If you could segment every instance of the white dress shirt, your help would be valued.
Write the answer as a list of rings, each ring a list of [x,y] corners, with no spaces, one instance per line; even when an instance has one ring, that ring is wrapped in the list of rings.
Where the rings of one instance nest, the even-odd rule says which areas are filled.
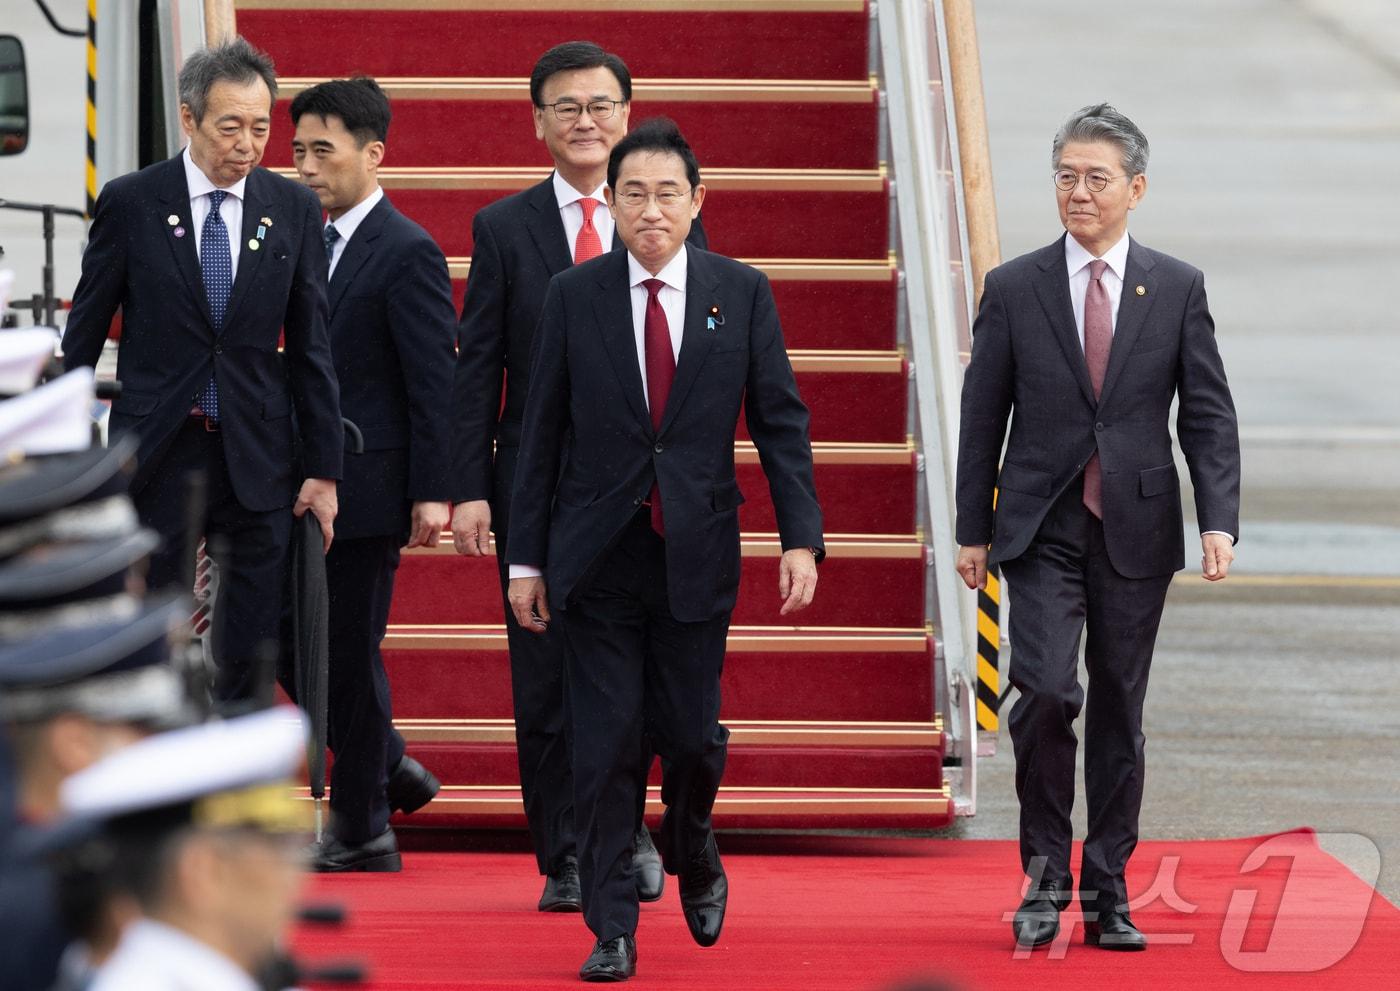
[[[579,201],[589,197],[599,202],[593,213],[593,224],[599,236],[603,253],[611,250],[615,226],[614,220],[607,207],[604,195],[606,184],[601,184],[590,194],[581,193],[566,182],[556,170],[551,178],[565,233],[569,257],[573,258],[577,238],[584,222],[583,209]]]
[[[329,266],[329,275],[333,276],[336,267],[344,252],[345,247],[365,218],[384,196],[382,188],[376,184],[374,190],[364,199],[344,213],[340,218],[333,221],[328,220],[325,226],[329,227],[333,224],[340,236],[333,246]]]
[[[1072,305],[1081,348],[1084,344],[1084,319],[1085,297],[1090,280],[1090,263],[1101,258],[1108,266],[1103,275],[1102,282],[1109,298],[1112,326],[1115,331],[1130,241],[1126,230],[1121,239],[1101,256],[1095,256],[1078,243],[1072,235],[1067,235],[1065,241],[1065,254]]]
[[[671,342],[673,359],[678,361],[683,337],[687,278],[687,250],[684,242],[677,255],[654,276],[628,252],[629,286],[635,343],[644,397],[650,410],[645,351],[645,314],[649,293],[643,282],[653,278],[659,279],[665,284],[658,292],[658,299],[665,313]],[[538,566],[511,564],[509,568],[509,578],[538,577],[543,573]]]
[[[258,991],[258,985],[244,970],[224,955],[175,928],[149,919],[140,919],[127,926],[115,952],[98,971],[89,991]]]
[[[245,193],[246,177],[229,187],[217,187],[192,160],[188,145],[182,156],[189,195],[196,257],[198,257],[201,243],[204,223],[209,213],[210,203],[209,194],[219,189],[226,193],[220,208],[220,214],[228,231],[231,255],[232,277],[236,280],[242,236],[243,199]]]

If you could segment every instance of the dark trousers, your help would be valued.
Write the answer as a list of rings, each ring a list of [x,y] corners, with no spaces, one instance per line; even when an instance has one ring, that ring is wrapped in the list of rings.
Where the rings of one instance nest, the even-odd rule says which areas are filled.
[[[1078,887],[1087,906],[1103,912],[1127,906],[1124,870],[1137,842],[1144,775],[1143,706],[1155,639],[1172,575],[1128,580],[1113,569],[1105,549],[1102,523],[1082,505],[1082,489],[1076,483],[1055,502],[1025,554],[1001,565],[1009,589],[1010,681],[1021,693],[1010,714],[1009,728],[1016,760],[1016,784],[1020,807],[1020,846],[1023,870],[1035,880],[1069,878],[1077,741],[1072,725],[1086,700],[1077,675],[1080,641],[1083,634],[1088,688],[1085,728],[1085,774],[1088,822]]]
[[[206,550],[218,566],[219,594],[211,635],[212,652],[218,671],[214,692],[216,701],[229,702],[254,698],[270,689],[276,669],[285,565],[292,518],[289,506],[266,512],[251,511],[238,502],[228,472],[221,432],[206,432],[203,419],[191,417],[180,429],[145,485],[133,497],[142,524],[160,533],[163,544],[150,558],[147,580],[151,590],[177,588],[186,592],[195,548],[187,545],[186,525],[189,518],[190,475],[205,475],[205,505],[197,508],[196,523],[205,535]]]
[[[393,728],[390,691],[380,649],[387,627],[396,571],[400,560],[400,539],[395,535],[335,541],[325,559],[329,597],[329,659],[328,743],[333,755],[330,800],[335,834],[346,843],[361,844],[380,834],[388,827],[389,813],[386,792],[388,775],[403,755],[403,740]]]
[[[665,542],[652,531],[647,512],[638,514],[568,605],[564,630],[567,649],[566,688],[573,735],[574,799],[585,922],[600,940],[636,932],[638,900],[631,866],[638,797],[644,793],[650,757],[645,748],[647,737],[664,761],[662,799],[666,809],[661,825],[659,849],[668,872],[677,873],[690,855],[703,849],[710,834],[712,810],[725,765],[728,731],[719,724],[720,680],[730,614],[699,623],[681,623],[672,617],[667,596]]]

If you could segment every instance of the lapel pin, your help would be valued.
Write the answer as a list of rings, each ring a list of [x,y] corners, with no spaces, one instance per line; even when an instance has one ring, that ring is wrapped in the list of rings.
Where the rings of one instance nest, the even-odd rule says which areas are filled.
[[[186,230],[180,226],[176,226],[173,231],[174,236],[178,238],[182,238],[186,235]]]
[[[259,240],[263,239],[266,235],[267,230],[266,226],[260,225],[257,229],[256,235]]]
[[[248,248],[253,251],[259,250],[260,246],[260,242],[255,238],[248,240]]]
[[[1138,285],[1135,291],[1138,296],[1145,296],[1147,291],[1145,287],[1141,285]]]
[[[180,222],[180,217],[176,214],[172,214],[167,217],[167,222],[169,226],[174,227],[178,226]]]
[[[265,227],[269,228],[273,225],[273,221],[269,217],[263,216],[265,217],[260,218],[260,223]]]
[[[709,314],[707,318],[707,330],[714,331],[716,327],[724,325],[725,319],[720,310],[719,305],[712,305],[709,309]]]

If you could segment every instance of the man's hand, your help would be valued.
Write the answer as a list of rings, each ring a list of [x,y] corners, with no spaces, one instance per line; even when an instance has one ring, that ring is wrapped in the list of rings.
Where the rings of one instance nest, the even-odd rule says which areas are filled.
[[[1203,577],[1208,581],[1221,581],[1227,578],[1230,565],[1234,558],[1231,536],[1220,533],[1206,533],[1201,535],[1203,551],[1202,566]]]
[[[508,587],[508,598],[513,612],[518,623],[522,628],[538,634],[544,633],[550,620],[545,582],[542,577],[534,576],[510,579]]]
[[[809,607],[813,600],[818,579],[816,557],[809,548],[794,548],[783,553],[780,561],[779,594],[784,601],[779,614],[785,616]]]
[[[410,538],[406,546],[410,548],[422,546],[434,547],[438,545],[442,530],[448,526],[451,516],[451,503],[445,502],[418,501],[413,503],[411,513]]]
[[[484,556],[488,553],[490,540],[491,511],[489,502],[485,500],[473,500],[456,505],[451,515],[451,527],[455,548],[458,554],[469,556]]]
[[[987,565],[989,552],[987,546],[960,546],[956,561],[955,568],[969,589],[984,589],[987,581]]]
[[[309,509],[318,520],[323,536],[323,552],[328,552],[333,541],[334,533],[333,523],[338,513],[337,484],[333,479],[308,478],[304,482],[293,508],[294,517],[301,518]]]

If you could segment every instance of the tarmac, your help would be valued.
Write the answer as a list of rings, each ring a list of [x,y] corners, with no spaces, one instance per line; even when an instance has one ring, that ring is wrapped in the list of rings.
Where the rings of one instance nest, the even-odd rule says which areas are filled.
[[[1242,529],[1232,576],[1221,586],[1203,582],[1188,543],[1188,568],[1173,585],[1158,644],[1147,705],[1148,769],[1140,832],[1145,839],[1253,836],[1309,825],[1326,847],[1393,902],[1400,900],[1400,441],[1400,330],[1396,300],[1400,245],[1400,7],[1391,0],[1125,0],[1109,7],[1048,5],[1034,0],[980,0],[976,5],[1003,257],[1010,258],[1050,242],[1059,232],[1050,172],[1051,138],[1067,114],[1105,99],[1137,121],[1152,142],[1148,194],[1129,222],[1135,238],[1202,268],[1241,425],[1243,465]],[[977,814],[946,831],[957,836],[1003,838],[1017,835],[1012,758],[1004,722],[995,757],[979,761]],[[1081,791],[1076,836],[1085,831]]]

